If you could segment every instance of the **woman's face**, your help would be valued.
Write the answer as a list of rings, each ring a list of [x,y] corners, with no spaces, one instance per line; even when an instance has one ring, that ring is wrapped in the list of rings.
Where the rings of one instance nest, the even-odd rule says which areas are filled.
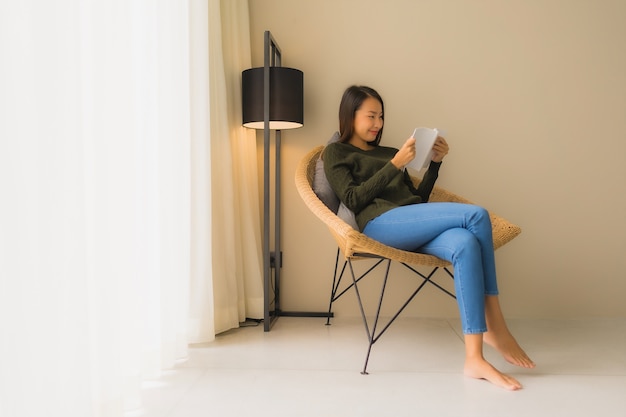
[[[354,124],[353,128],[354,134],[350,141],[355,141],[358,143],[369,143],[375,141],[379,131],[383,126],[382,104],[376,99],[372,97],[369,97],[364,100],[360,108],[355,113],[353,124]]]

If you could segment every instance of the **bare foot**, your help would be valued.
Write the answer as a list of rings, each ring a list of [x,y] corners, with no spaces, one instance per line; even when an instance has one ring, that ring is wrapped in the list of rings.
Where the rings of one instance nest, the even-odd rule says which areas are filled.
[[[484,333],[483,338],[484,342],[496,349],[508,362],[514,365],[525,368],[534,368],[535,364],[519,345],[513,336],[508,331],[501,331],[499,335],[495,335],[494,332],[490,332]]]
[[[514,378],[499,371],[489,363],[482,357],[476,358],[466,358],[466,361],[464,369],[464,373],[466,376],[478,379],[484,379],[500,387],[510,390],[518,390],[522,388],[522,385]]]

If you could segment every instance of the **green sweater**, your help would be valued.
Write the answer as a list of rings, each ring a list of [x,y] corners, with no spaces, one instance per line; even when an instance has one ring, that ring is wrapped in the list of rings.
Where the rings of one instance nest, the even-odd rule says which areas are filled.
[[[348,208],[354,212],[358,226],[362,231],[370,220],[398,206],[427,202],[436,180],[441,163],[432,162],[424,175],[421,183],[415,188],[408,173],[397,169],[390,161],[398,151],[394,148],[380,146],[368,151],[362,150],[348,143],[335,142],[327,146],[323,152],[324,168],[329,183],[339,198]]]

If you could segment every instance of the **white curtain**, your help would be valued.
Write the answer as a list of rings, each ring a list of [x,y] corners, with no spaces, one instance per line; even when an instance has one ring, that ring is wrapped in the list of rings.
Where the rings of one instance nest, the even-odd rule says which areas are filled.
[[[245,255],[255,270],[255,260],[236,239],[258,226],[258,209],[249,211],[252,224],[243,229],[240,194],[236,169],[216,166],[214,123],[203,118],[215,85],[207,81],[207,21],[212,0],[85,0],[39,1],[0,2],[0,276],[0,416],[121,416],[124,411],[140,408],[140,379],[154,376],[186,355],[188,341],[210,339],[222,326],[222,297],[215,293],[215,318],[212,288],[242,286],[228,299],[239,320],[250,314],[240,308],[247,292],[255,299],[254,285],[261,280],[247,271],[240,260]],[[215,208],[215,181],[211,182],[211,171],[230,178],[231,196]],[[233,204],[218,236],[210,220],[223,215],[229,203]],[[228,143],[237,133],[226,132],[219,143]],[[244,237],[254,243],[258,232]]]

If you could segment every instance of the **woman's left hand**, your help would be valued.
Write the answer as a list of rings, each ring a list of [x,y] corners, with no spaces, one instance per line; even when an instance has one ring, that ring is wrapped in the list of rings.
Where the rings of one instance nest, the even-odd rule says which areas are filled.
[[[449,151],[449,147],[446,141],[442,136],[438,136],[432,149],[433,153],[432,162],[441,162],[446,155],[447,155]]]

